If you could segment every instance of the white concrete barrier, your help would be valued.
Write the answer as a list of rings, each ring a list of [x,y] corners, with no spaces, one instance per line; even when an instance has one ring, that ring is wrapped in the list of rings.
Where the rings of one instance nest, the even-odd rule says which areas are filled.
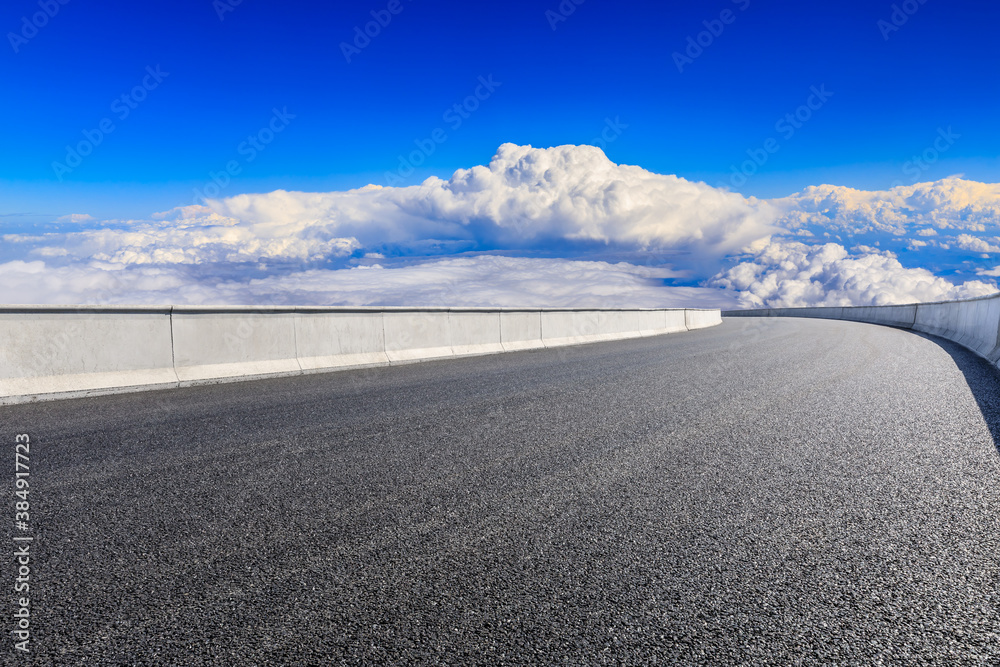
[[[996,363],[1000,331],[1000,296],[963,301],[926,304],[918,305],[913,329],[951,339]]]
[[[307,373],[595,342],[684,331],[721,323],[720,311],[672,309],[562,309],[207,307],[0,307],[0,405],[34,400]]]
[[[877,306],[865,307],[843,307],[841,319],[882,324],[906,328],[912,327],[916,314],[916,304],[908,305]]]
[[[1000,294],[970,300],[886,306],[832,308],[795,308],[755,309],[723,312],[726,317],[765,317],[774,316],[797,317],[816,317],[857,321],[899,327],[936,335],[953,341],[988,359],[996,366],[1000,360]]]
[[[602,339],[599,333],[599,313],[595,311],[568,311],[541,311],[542,337],[543,342],[546,347],[551,347],[589,343]]]
[[[386,353],[382,312],[329,312],[305,310],[295,315],[295,334],[297,359],[302,372],[318,372],[330,370],[382,365],[390,363]]]
[[[541,316],[541,311],[502,311],[499,313],[500,319],[501,343],[505,352],[535,349],[545,347],[542,339]]]
[[[174,308],[172,315],[174,368],[182,385],[222,380],[234,377],[254,377],[298,374],[302,371],[297,359],[294,312],[271,309],[211,308]]]
[[[718,325],[722,322],[720,310],[702,310],[688,309],[684,311],[685,317],[685,323],[688,330],[694,330]]]
[[[663,329],[660,330],[661,333],[673,333],[687,331],[687,310],[674,309],[663,311]],[[717,324],[721,324],[721,313],[720,315]]]
[[[598,337],[603,340],[611,340],[632,338],[642,336],[642,327],[638,311],[598,311]]]
[[[653,336],[688,331],[687,325],[686,310],[682,309],[671,309],[665,310],[639,311],[639,319],[640,335],[645,336]],[[721,325],[721,314],[719,322]]]
[[[471,312],[453,311],[448,313],[448,328],[451,339],[452,355],[457,356],[464,356],[499,353],[503,351],[500,318],[500,313],[495,311]]]
[[[36,307],[10,307],[0,311],[0,404],[7,397],[30,396],[71,392],[88,393],[108,393],[142,386],[152,388],[177,385],[171,350],[170,308],[114,308],[92,307],[64,308]]]
[[[385,335],[385,351],[390,363],[398,363],[446,357],[453,355],[449,325],[449,314],[447,309],[423,310],[388,310],[383,313],[383,319]]]
[[[812,308],[796,308],[774,309],[771,315],[778,316],[801,317],[808,317],[834,319],[845,319],[843,314],[846,309],[839,307],[816,307]]]
[[[665,333],[666,323],[665,311],[652,310],[646,311],[638,311],[639,331],[641,336],[653,336]]]

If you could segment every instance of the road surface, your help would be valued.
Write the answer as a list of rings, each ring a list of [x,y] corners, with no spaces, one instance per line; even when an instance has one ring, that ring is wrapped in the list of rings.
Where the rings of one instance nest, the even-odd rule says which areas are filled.
[[[707,330],[643,339],[359,371],[0,408],[0,423],[12,465],[16,433],[31,435],[31,647],[34,664],[722,664],[996,664],[1000,659],[1000,462],[997,447],[1000,383],[996,370],[951,343],[890,328],[850,322],[788,319],[741,319]],[[32,664],[7,643],[5,664]],[[11,495],[6,543],[16,536]],[[9,559],[3,577],[10,592],[16,568]],[[13,490],[13,465],[3,484]]]

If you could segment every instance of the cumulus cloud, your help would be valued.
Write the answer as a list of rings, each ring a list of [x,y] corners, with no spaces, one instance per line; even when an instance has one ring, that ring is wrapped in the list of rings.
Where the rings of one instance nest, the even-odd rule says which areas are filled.
[[[1000,253],[1000,186],[955,178],[871,192],[824,184],[787,197],[765,201],[609,160],[600,149],[590,146],[533,147],[504,144],[487,165],[458,170],[448,179],[433,177],[413,187],[368,186],[348,191],[315,193],[281,191],[242,195],[153,214],[149,220],[95,220],[84,213],[62,217],[29,234],[11,233],[0,236],[0,300],[12,303],[226,303],[536,305],[681,305],[675,298],[708,305],[734,300],[732,289],[745,291],[744,302],[782,305],[829,302],[875,303],[937,299],[982,292],[988,284],[977,281],[958,286],[919,266],[933,267],[937,275],[966,272],[994,278],[991,255]]]
[[[679,263],[716,262],[718,258],[778,230],[769,223],[775,217],[766,203],[674,176],[655,174],[639,167],[612,163],[596,146],[562,146],[544,149],[506,144],[501,146],[489,165],[457,170],[448,181],[433,176],[418,186],[396,188],[371,185],[350,191],[319,193],[277,191],[265,194],[248,194],[154,214],[150,220],[96,222],[81,213],[58,219],[61,228],[44,234],[14,236],[7,241],[26,245],[16,256],[102,262],[114,266],[274,262],[315,264],[372,253],[388,256],[443,255],[472,251],[519,250],[673,252]]]
[[[238,196],[212,203],[215,212],[260,226],[300,233],[304,228],[333,237],[351,237],[367,248],[443,241],[465,249],[528,248],[549,247],[554,243],[588,246],[611,246],[645,250],[679,249],[696,257],[717,258],[778,230],[770,224],[774,216],[768,204],[671,175],[659,175],[635,166],[614,164],[599,149],[591,146],[562,146],[546,149],[503,144],[489,165],[457,170],[449,180],[432,177],[417,186],[397,188],[370,186],[354,191],[326,193],[277,192]]]
[[[967,234],[963,234],[955,237],[955,243],[959,248],[979,253],[1000,253],[1000,247],[986,239]],[[995,238],[990,240],[996,241]]]
[[[959,230],[969,232],[982,232],[1000,227],[1000,184],[988,184],[951,177],[934,182],[899,186],[883,191],[864,191],[842,186],[825,185],[809,187],[797,194],[770,201],[782,213],[777,221],[779,225],[790,230],[816,227],[832,232],[850,235],[861,235],[874,232],[898,235],[932,235],[937,230]]]
[[[957,285],[922,268],[905,268],[892,252],[852,255],[841,245],[832,243],[816,246],[811,246],[796,242],[772,242],[759,250],[749,259],[719,274],[709,283],[715,286],[740,292],[740,304],[745,307],[775,307],[885,305],[970,298],[997,292],[995,284],[974,280]]]

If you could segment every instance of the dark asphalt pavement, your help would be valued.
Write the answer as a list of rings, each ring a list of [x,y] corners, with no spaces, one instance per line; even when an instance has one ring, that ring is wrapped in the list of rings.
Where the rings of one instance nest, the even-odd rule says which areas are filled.
[[[4,610],[4,664],[126,665],[409,664],[999,664],[1000,648],[1000,462],[996,442],[1000,373],[957,346],[895,329],[840,321],[740,319],[708,330],[637,340],[396,367],[0,408],[10,515],[0,533],[12,545],[14,435],[31,435],[31,660],[15,653],[11,641],[13,594]],[[4,589],[12,591],[16,565],[5,558]]]

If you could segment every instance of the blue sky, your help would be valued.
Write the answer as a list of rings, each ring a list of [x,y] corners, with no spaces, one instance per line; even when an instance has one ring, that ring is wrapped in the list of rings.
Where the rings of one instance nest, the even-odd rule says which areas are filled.
[[[146,215],[192,199],[192,191],[238,155],[238,144],[267,124],[273,108],[288,109],[296,118],[228,187],[226,193],[286,189],[323,190],[381,183],[403,155],[441,126],[449,134],[406,183],[486,162],[502,142],[541,146],[588,143],[603,131],[608,118],[627,126],[605,151],[613,161],[717,184],[770,137],[782,138],[781,147],[738,191],[759,196],[782,196],[819,182],[881,190],[904,176],[903,165],[933,142],[939,128],[952,127],[962,138],[922,174],[924,181],[962,172],[971,180],[1000,181],[1000,134],[994,130],[1000,99],[995,31],[1000,13],[995,3],[928,0],[885,38],[878,21],[892,21],[893,2],[806,3],[750,0],[685,3],[583,2],[558,21],[559,1],[465,3],[400,0],[401,11],[348,63],[339,47],[389,2],[342,3],[245,1],[235,6],[204,0],[87,3],[70,0],[31,39],[12,47],[10,34],[22,33],[22,19],[40,11],[38,0],[10,0],[0,16],[8,41],[2,63],[8,103],[2,106],[7,159],[0,162],[3,213],[63,214],[82,211],[101,217]],[[51,165],[107,117],[116,127],[80,166],[58,180]],[[775,123],[807,101],[812,86],[824,86],[834,94],[788,141],[775,131]],[[475,92],[478,76],[491,76],[502,85],[454,131],[443,120],[443,113]],[[149,66],[169,73],[124,120],[111,103],[141,84]],[[723,28],[680,73],[672,56],[713,26]],[[733,22],[715,24],[728,9]]]
[[[6,160],[0,161],[0,301],[292,302],[369,304],[448,303],[519,305],[749,303],[779,305],[881,303],[969,296],[994,291],[1000,269],[1000,135],[996,130],[1000,57],[994,43],[1000,8],[993,2],[922,0],[815,3],[756,0],[674,3],[559,0],[468,3],[389,0],[343,3],[249,0],[84,3],[80,0],[10,0],[0,12]]]

